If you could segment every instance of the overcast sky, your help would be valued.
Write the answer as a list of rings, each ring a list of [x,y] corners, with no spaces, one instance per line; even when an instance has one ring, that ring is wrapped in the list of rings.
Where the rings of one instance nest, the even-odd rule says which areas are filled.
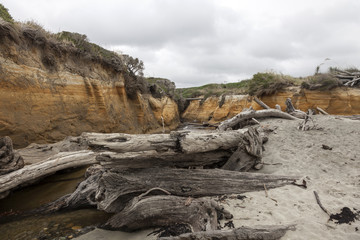
[[[145,75],[152,77],[163,77],[174,81],[178,87],[198,86],[208,83],[216,83],[233,82],[249,78],[257,72],[271,71],[296,76],[305,76],[313,74],[316,67],[327,58],[331,58],[320,69],[325,72],[329,66],[350,67],[360,67],[360,0],[354,0],[194,0],[30,0],[0,0],[3,5],[8,8],[14,19],[19,21],[34,20],[52,32],[69,31],[86,34],[91,41],[111,50],[120,51],[143,60],[145,64]]]

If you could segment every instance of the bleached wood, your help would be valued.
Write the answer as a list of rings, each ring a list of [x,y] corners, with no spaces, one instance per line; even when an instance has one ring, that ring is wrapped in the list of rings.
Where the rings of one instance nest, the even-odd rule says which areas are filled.
[[[150,196],[139,200],[135,198],[121,211],[113,216],[101,227],[106,229],[115,230],[133,231],[146,228],[157,227],[165,227],[177,224],[179,223],[188,225],[194,231],[204,231],[215,230],[220,227],[218,220],[219,213],[224,214],[229,219],[233,216],[214,201],[208,198],[195,198],[190,200],[187,198],[168,195],[159,195],[157,196]]]
[[[221,239],[226,240],[224,239],[233,240],[276,240],[280,239],[285,235],[288,230],[295,230],[295,225],[269,225],[267,226],[262,226],[242,227],[226,230],[203,231],[201,232],[186,233],[178,236],[170,237],[162,237],[158,240],[208,240]]]
[[[280,111],[276,109],[264,109],[266,110],[250,111],[242,112],[238,114],[232,118],[226,120],[220,123],[219,127],[218,125],[218,130],[223,131],[227,130],[228,128],[232,128],[243,121],[253,118],[259,119],[258,118],[274,117],[283,118],[291,120],[297,120],[299,119],[287,113]]]
[[[103,152],[98,155],[97,159],[103,167],[112,169],[113,168],[119,169],[134,168],[166,167],[202,167],[220,162],[225,161],[232,155],[232,151],[224,150],[220,150],[202,153],[196,153],[188,154],[169,150],[165,152],[158,152],[154,150],[149,151],[135,152],[125,153]]]
[[[78,167],[93,164],[97,162],[95,158],[95,153],[90,150],[81,150],[83,151],[69,152],[62,152],[58,153],[51,157],[41,162],[26,166],[18,170],[12,172],[8,174],[0,176],[0,193],[8,191],[13,189],[19,186],[38,180],[47,175],[55,173],[57,171],[69,168]]]
[[[319,107],[316,107],[317,110],[321,113],[325,115],[329,115],[326,111]]]
[[[254,99],[255,102],[265,109],[272,109],[262,101],[255,96]]]
[[[223,170],[219,169],[183,169],[161,168],[149,168],[147,169],[131,169],[120,171],[115,170],[105,171],[100,179],[96,197],[98,200],[98,208],[110,212],[118,212],[122,210],[127,202],[128,202],[134,197],[154,187],[160,187],[173,195],[187,197],[196,197],[211,196],[227,194],[240,194],[245,192],[263,190],[263,185],[265,182],[268,188],[273,188],[282,186],[293,183],[298,177],[272,175],[266,174],[249,173]]]
[[[215,131],[180,131],[172,132],[169,134],[140,134],[136,135],[128,134],[119,134],[82,133],[82,136],[87,142],[90,147],[96,151],[103,150],[122,153],[129,152],[141,152],[154,150],[158,152],[165,152],[170,150],[172,151],[186,153],[193,153],[208,152],[218,150],[225,150],[236,147],[243,135],[248,130],[244,129],[233,131],[228,133]]]

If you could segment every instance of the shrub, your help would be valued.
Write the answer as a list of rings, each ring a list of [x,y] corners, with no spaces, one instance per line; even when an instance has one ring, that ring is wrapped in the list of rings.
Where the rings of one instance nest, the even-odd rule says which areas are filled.
[[[330,74],[325,74],[321,73],[310,77],[301,84],[301,87],[305,89],[314,90],[318,90],[323,91],[330,90],[339,86],[341,86],[341,83],[337,78]]]
[[[248,89],[249,95],[253,95],[251,96],[258,95],[256,96],[268,95],[273,94],[287,86],[292,85],[293,83],[291,79],[285,76],[272,73],[258,73],[252,76],[254,77],[247,83],[248,85]]]
[[[0,17],[5,21],[10,23],[14,23],[14,20],[10,14],[7,8],[5,8],[3,4],[0,3]]]

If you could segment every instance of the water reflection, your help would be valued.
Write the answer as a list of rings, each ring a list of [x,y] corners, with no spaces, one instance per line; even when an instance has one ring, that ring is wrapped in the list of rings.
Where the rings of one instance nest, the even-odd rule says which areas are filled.
[[[0,239],[25,239],[67,239],[72,238],[88,230],[85,226],[91,226],[103,223],[109,218],[109,214],[93,209],[85,209],[73,211],[61,212],[55,214],[32,216],[24,218],[21,213],[34,209],[44,204],[55,200],[62,196],[73,192],[78,184],[82,180],[87,167],[58,172],[54,175],[44,178],[41,182],[14,192],[6,198],[0,200]]]

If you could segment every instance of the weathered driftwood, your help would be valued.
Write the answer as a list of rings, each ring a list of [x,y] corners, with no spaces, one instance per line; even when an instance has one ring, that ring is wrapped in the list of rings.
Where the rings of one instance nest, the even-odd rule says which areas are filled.
[[[218,229],[220,226],[218,222],[220,215],[224,215],[228,219],[232,218],[231,214],[225,210],[213,200],[206,198],[187,198],[168,195],[157,195],[159,196],[143,197],[144,196],[136,197],[120,212],[111,217],[101,228],[113,230],[135,231],[136,230],[153,227],[163,227],[177,224],[179,223],[188,225],[193,231],[206,231]]]
[[[255,96],[254,99],[255,102],[265,109],[272,109],[262,101]]]
[[[260,165],[262,156],[263,141],[262,137],[259,133],[256,128],[249,128],[245,134],[243,140],[239,144],[238,148],[232,155],[229,159],[221,168],[225,170],[240,171],[244,171],[244,172],[248,171],[256,165]]]
[[[81,137],[67,137],[63,140],[55,143],[49,144],[39,144],[33,143],[26,147],[16,151],[24,158],[25,165],[41,162],[61,152],[73,152],[81,150],[85,150],[89,148],[88,147]]]
[[[101,178],[103,171],[102,167],[98,165],[93,165],[87,169],[86,175],[86,179],[79,184],[74,192],[70,194],[65,195],[55,201],[51,202],[29,212],[31,214],[37,214],[52,213],[64,209],[68,210],[71,209],[94,207],[98,204],[95,199],[95,196],[98,186],[99,179]]]
[[[325,115],[329,115],[326,111],[319,107],[316,107],[316,108],[320,113]]]
[[[278,187],[293,183],[299,177],[281,176],[263,174],[249,173],[230,171],[218,169],[190,169],[151,168],[147,169],[132,169],[121,171],[105,171],[100,179],[96,197],[98,204],[98,208],[110,212],[120,212],[132,198],[153,188],[160,187],[173,195],[187,197],[196,197],[211,196],[229,194],[238,194],[251,191],[263,190],[264,182],[270,188]]]
[[[18,170],[12,172],[6,175],[0,176],[0,193],[4,193],[19,186],[25,185],[36,181],[47,175],[52,174],[60,170],[88,165],[96,163],[95,155],[93,151],[87,150],[81,150],[83,151],[69,152],[61,152],[41,162],[26,166]]]
[[[226,162],[233,152],[229,150],[223,150],[213,151],[202,153],[193,153],[189,154],[176,152],[172,150],[169,150],[165,152],[158,152],[154,150],[149,151],[135,152],[124,153],[104,152],[99,154],[96,158],[100,163],[103,167],[112,169],[114,168],[118,169],[137,168],[164,167],[180,167],[184,168],[191,167],[204,167],[218,163]]]
[[[352,87],[360,83],[360,72],[351,72],[338,69],[334,69],[333,72],[333,76],[334,76],[339,79],[344,86],[350,86]]]
[[[229,128],[231,129],[243,121],[253,118],[259,119],[258,118],[274,117],[283,118],[291,120],[295,120],[299,119],[287,113],[274,109],[264,109],[266,110],[250,111],[242,112],[231,118],[222,122],[218,127],[219,131],[224,131],[228,129]]]
[[[285,235],[288,230],[295,230],[295,225],[271,225],[269,226],[264,226],[242,227],[236,228],[228,230],[221,230],[207,231],[188,233],[183,234],[178,236],[170,237],[162,237],[158,240],[212,240],[216,239],[227,240],[277,240],[281,238]]]
[[[285,102],[286,106],[287,106],[286,108],[286,112],[295,117],[298,118],[304,119],[306,117],[306,113],[300,110],[295,109],[290,98],[287,98]]]
[[[14,152],[12,141],[10,137],[6,136],[4,137],[0,137],[0,175],[6,174],[21,168],[24,167],[24,161],[22,157],[16,152]]]
[[[110,134],[90,133],[83,133],[82,136],[87,142],[90,147],[95,150],[104,150],[121,153],[128,152],[138,152],[154,150],[158,152],[164,152],[171,150],[175,152],[189,153],[196,153],[230,149],[237,146],[243,135],[248,130],[244,129],[240,129],[229,133],[214,131],[210,132],[200,131],[182,131],[172,132],[169,134],[140,134],[136,135],[117,133]]]

